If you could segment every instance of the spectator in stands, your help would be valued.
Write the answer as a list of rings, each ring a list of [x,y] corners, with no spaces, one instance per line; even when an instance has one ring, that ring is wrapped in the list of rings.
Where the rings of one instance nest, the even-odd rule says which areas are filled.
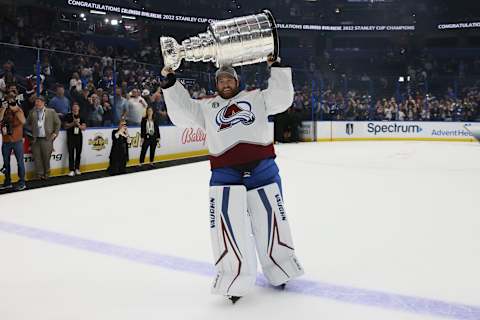
[[[82,82],[79,76],[78,72],[74,72],[71,79],[70,80],[69,90],[71,91],[72,89],[77,91],[79,94],[82,90]]]
[[[95,91],[95,85],[93,79],[88,79],[87,83],[85,85],[85,89],[86,87],[89,92],[90,93],[96,92]]]
[[[38,90],[42,96],[45,92],[44,82],[46,77],[42,74],[39,76],[36,75],[36,71],[34,69],[34,74],[32,74],[26,77],[27,85],[27,93],[30,93],[37,94],[37,85],[39,88]]]
[[[405,121],[406,119],[406,115],[405,110],[404,108],[400,108],[399,112],[398,110],[397,121]]]
[[[9,60],[5,62],[2,67],[2,78],[5,74],[9,73],[13,73],[13,72],[15,65],[12,60]]]
[[[394,110],[392,109],[390,104],[389,104],[385,98],[382,101],[382,107],[384,111],[384,119],[388,121],[390,121],[392,120],[394,115],[393,114]]]
[[[126,120],[129,109],[129,104],[127,100],[123,97],[122,92],[123,92],[121,87],[117,87],[115,91],[115,96],[111,98],[111,103],[113,104],[114,120],[114,124],[117,125],[119,124],[120,120]]]
[[[301,121],[298,115],[298,114],[293,107],[291,107],[287,110],[288,122],[289,140],[289,142],[299,142],[300,139],[299,134],[299,130],[301,125]]]
[[[141,96],[145,101],[148,107],[149,106],[151,105],[151,100],[150,91],[147,89],[143,89],[141,95]]]
[[[7,95],[7,96],[4,97],[7,98],[8,96],[8,92],[14,91],[17,94],[15,99],[20,107],[23,109],[22,105],[25,101],[25,97],[21,90],[18,89],[16,84],[14,83],[10,83],[7,87],[6,91]],[[24,113],[25,115],[25,112]]]
[[[78,91],[74,90],[71,91],[72,96],[74,101],[78,102],[78,103],[80,107],[80,112],[81,118],[87,119],[88,121],[91,112],[93,108],[91,101],[89,97],[89,92],[88,88],[83,88],[80,93]]]
[[[153,164],[154,158],[157,145],[160,141],[159,125],[158,121],[155,117],[153,107],[149,106],[146,111],[146,116],[142,119],[141,124],[141,142],[140,165],[144,163],[146,153],[148,148],[150,148],[150,162],[152,166]]]
[[[101,103],[101,99],[103,95],[104,91],[102,88],[96,88],[94,91],[94,92],[98,97],[100,100]]]
[[[105,68],[104,71],[103,76],[99,82],[98,83],[98,88],[100,88],[106,91],[111,90],[109,89],[113,88],[113,70],[110,68]]]
[[[111,175],[121,174],[126,172],[126,166],[129,160],[128,142],[130,138],[128,132],[126,121],[121,120],[119,124],[118,128],[112,131],[112,146],[109,159],[110,159],[108,171]]]
[[[377,121],[383,121],[385,116],[385,112],[384,107],[381,101],[379,99],[376,104],[375,119]]]
[[[4,171],[5,179],[3,185],[0,189],[12,188],[11,177],[11,170],[10,161],[12,150],[17,161],[19,181],[16,190],[20,191],[25,189],[25,171],[23,145],[23,127],[26,121],[24,114],[17,101],[18,92],[14,86],[10,86],[9,90],[6,94],[5,100],[3,100],[0,109],[0,123],[2,138],[2,153],[4,165]]]
[[[63,119],[66,114],[70,113],[71,109],[70,105],[70,101],[66,96],[65,98],[65,93],[63,85],[57,85],[56,92],[56,96],[50,100],[49,105],[49,107],[53,108],[57,113],[61,120]]]
[[[297,91],[294,98],[293,106],[296,110],[303,111],[303,95],[299,92]]]
[[[159,87],[152,97],[152,104],[151,104],[157,119],[159,120],[159,124],[162,125],[166,125],[170,124],[170,121],[166,110],[166,106],[163,98],[163,94],[160,88],[161,87]]]
[[[114,113],[109,97],[107,93],[102,93],[102,98],[101,105],[104,112],[103,116],[102,125],[102,126],[107,127],[111,127],[113,123],[114,117]]]
[[[92,108],[92,109],[89,115],[88,121],[88,125],[91,127],[100,127],[102,124],[104,111],[99,97],[95,94],[93,94],[89,97]]]
[[[81,174],[80,167],[81,155],[83,143],[83,132],[86,128],[86,120],[80,116],[80,107],[78,103],[74,102],[72,106],[72,112],[67,114],[64,121],[64,127],[66,131],[67,135],[67,143],[69,155],[69,176],[79,175]]]
[[[129,100],[129,104],[128,119],[129,125],[140,125],[142,118],[144,117],[147,106],[148,106],[146,102],[140,95],[139,89],[133,89],[131,92]]]
[[[45,102],[45,98],[42,96],[37,96],[34,101],[35,108],[29,113],[27,120],[27,124],[31,130],[32,135],[31,140],[31,148],[35,163],[35,167],[36,173],[39,179],[44,180],[48,179],[50,172],[50,160],[53,150],[53,142],[57,137],[61,126],[61,122],[55,110],[46,107]]]
[[[16,84],[16,80],[15,77],[11,71],[7,71],[0,79],[0,99],[4,99],[2,98],[6,95],[8,86],[10,85],[14,85]]]

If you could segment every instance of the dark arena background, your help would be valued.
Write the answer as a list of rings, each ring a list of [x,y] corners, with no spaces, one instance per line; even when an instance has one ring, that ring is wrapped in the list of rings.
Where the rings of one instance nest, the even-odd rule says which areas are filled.
[[[0,168],[0,320],[145,319],[355,319],[369,320],[448,319],[480,320],[480,216],[478,188],[480,173],[480,7],[477,1],[455,0],[186,0],[164,1],[142,0],[93,1],[73,0],[0,0],[0,114],[2,154]],[[194,125],[183,127],[173,125],[161,86],[167,80],[160,74],[164,65],[159,37],[170,36],[180,42],[205,31],[211,22],[260,13],[264,8],[271,11],[277,23],[280,63],[292,68],[294,99],[288,110],[269,117],[268,125],[283,183],[283,193],[297,253],[306,275],[288,282],[284,290],[271,287],[259,268],[255,289],[235,305],[209,293],[214,273],[209,234],[208,183],[210,178],[209,141],[206,130]],[[175,75],[193,99],[201,101],[217,93],[214,63],[182,61]],[[271,72],[266,62],[235,67],[241,90],[267,89]],[[46,156],[34,146],[34,136],[39,124],[35,105],[43,102],[51,110],[56,134]],[[146,153],[142,122],[149,106],[159,135]],[[122,152],[114,135],[122,125],[129,127]],[[25,125],[10,119],[9,107],[24,113]],[[76,108],[82,125],[69,126]],[[42,165],[51,167],[40,174]]]

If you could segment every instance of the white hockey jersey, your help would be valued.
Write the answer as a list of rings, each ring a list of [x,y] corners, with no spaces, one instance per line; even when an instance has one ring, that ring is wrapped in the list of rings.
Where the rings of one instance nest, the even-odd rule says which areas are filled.
[[[275,156],[270,130],[267,117],[285,111],[292,105],[294,93],[291,69],[287,67],[272,67],[267,89],[263,90],[241,91],[235,96],[228,100],[215,96],[198,100],[190,98],[188,91],[178,81],[171,87],[163,90],[167,111],[172,122],[178,127],[200,127],[206,130],[209,153],[212,168],[238,165]]]

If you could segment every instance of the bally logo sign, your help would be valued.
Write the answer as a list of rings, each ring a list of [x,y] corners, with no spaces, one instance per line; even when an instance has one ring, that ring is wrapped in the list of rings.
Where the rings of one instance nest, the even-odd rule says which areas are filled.
[[[206,140],[206,134],[202,129],[198,128],[196,130],[193,128],[188,128],[183,131],[181,139],[181,143],[185,145],[186,144],[197,143],[201,143],[205,146]]]

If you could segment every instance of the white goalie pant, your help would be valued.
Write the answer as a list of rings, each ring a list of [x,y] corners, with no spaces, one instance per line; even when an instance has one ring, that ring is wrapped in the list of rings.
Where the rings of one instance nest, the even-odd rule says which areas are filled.
[[[248,209],[252,223],[254,237],[259,258],[262,268],[264,274],[270,283],[275,286],[280,285],[291,279],[302,275],[304,271],[295,255],[290,228],[283,203],[283,199],[279,187],[276,182],[262,187],[248,191]]]
[[[211,239],[216,271],[217,271],[213,284],[212,293],[231,296],[243,296],[252,288],[255,282],[257,270],[254,239],[253,238],[250,220],[247,211],[247,192],[245,186],[214,186],[210,187],[210,217]]]

